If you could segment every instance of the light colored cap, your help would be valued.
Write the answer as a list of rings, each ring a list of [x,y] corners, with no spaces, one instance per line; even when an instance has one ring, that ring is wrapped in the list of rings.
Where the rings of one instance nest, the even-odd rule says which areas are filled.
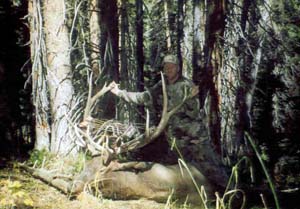
[[[168,63],[178,64],[178,60],[176,56],[172,55],[166,55],[163,60],[163,64]]]

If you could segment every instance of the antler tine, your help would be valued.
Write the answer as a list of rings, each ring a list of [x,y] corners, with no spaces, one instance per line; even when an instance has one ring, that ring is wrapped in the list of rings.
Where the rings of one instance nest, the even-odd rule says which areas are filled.
[[[85,141],[87,147],[89,151],[91,151],[92,154],[99,154],[99,152],[102,152],[107,150],[102,146],[93,141],[93,140],[89,134],[89,130],[85,131],[87,132],[81,130],[80,128],[77,129],[78,133],[79,133],[87,139],[87,141]],[[89,129],[89,127],[86,128]]]
[[[92,111],[92,108],[95,104],[97,99],[99,98],[111,89],[107,84],[105,81],[105,83],[101,90],[96,93],[93,97],[91,97],[92,91],[92,81],[90,78],[89,85],[89,90],[87,102],[84,113],[84,120],[88,118],[90,115]]]
[[[96,100],[110,90],[112,89],[108,86],[107,85],[106,81],[105,83],[101,90],[99,91],[92,97],[91,102],[92,106],[96,101]]]
[[[84,113],[83,121],[85,121],[85,120],[90,114],[91,106],[91,102],[92,86],[92,76],[93,78],[92,74],[93,74],[92,72],[89,80],[89,86],[88,95],[87,102]]]
[[[145,131],[146,137],[149,137],[150,135],[150,130],[149,126],[150,122],[150,116],[149,111],[150,110],[146,109],[146,127]]]
[[[169,117],[167,113],[168,105],[168,101],[166,87],[165,81],[162,71],[161,74],[162,83],[163,97],[163,105],[162,116],[160,121],[157,127],[154,132],[151,136],[152,139],[154,139],[160,135],[163,130],[166,126],[168,122],[170,115]]]

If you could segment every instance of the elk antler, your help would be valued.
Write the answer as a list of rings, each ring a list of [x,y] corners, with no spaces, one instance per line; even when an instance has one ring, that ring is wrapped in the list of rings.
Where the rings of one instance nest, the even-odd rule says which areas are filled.
[[[92,119],[90,116],[94,106],[98,98],[99,98],[111,89],[112,88],[105,83],[101,90],[99,91],[92,97],[92,75],[90,76],[89,85],[89,90],[88,94],[87,103],[84,112],[83,121],[79,124],[79,128],[77,130],[86,140],[86,144],[87,148],[92,154],[93,155],[98,155],[100,152],[102,155],[106,155],[113,152],[108,146],[103,146],[99,143],[95,143],[95,137],[92,137],[91,134],[90,129],[91,129],[90,125],[92,121]],[[82,131],[80,128],[84,128],[82,127],[86,128],[86,131]]]
[[[97,135],[93,137],[93,133],[90,132],[90,115],[92,107],[98,98],[111,89],[110,86],[106,86],[106,83],[104,86],[96,95],[91,98],[91,83],[90,81],[89,93],[87,103],[84,114],[84,121],[81,123],[82,127],[86,127],[86,131],[80,131],[83,136],[87,139],[87,147],[92,153],[97,154],[103,154],[107,153],[111,157],[121,153],[131,151],[144,146],[148,144],[159,136],[163,132],[166,127],[171,116],[179,110],[186,100],[194,96],[198,93],[197,89],[192,89],[192,91],[188,93],[186,88],[184,88],[184,96],[181,102],[175,106],[172,110],[168,111],[167,109],[168,105],[168,101],[167,97],[166,86],[163,74],[161,73],[162,84],[163,96],[163,105],[162,116],[160,121],[157,127],[153,127],[149,128],[149,113],[147,110],[146,130],[144,134],[140,134],[135,138],[127,142],[126,143],[124,139],[120,139],[121,136],[116,137],[115,147],[111,148],[108,145],[100,142],[104,140],[99,140],[96,142],[98,136]],[[107,136],[105,131],[104,133],[105,137],[110,138],[108,139],[114,141],[113,136]]]
[[[110,90],[112,88],[105,83],[102,89],[96,93],[93,97],[91,97],[92,91],[92,76],[90,76],[89,87],[88,97],[87,102],[84,113],[83,121],[85,121],[90,115],[92,111],[93,107],[93,106],[98,98],[99,98],[103,95]]]
[[[184,89],[184,97],[182,101],[171,110],[169,111],[167,110],[168,104],[167,94],[166,90],[166,86],[163,74],[161,73],[162,84],[163,96],[163,107],[161,120],[156,128],[150,128],[149,130],[149,115],[147,112],[147,117],[146,130],[145,134],[142,134],[126,143],[122,144],[119,148],[117,152],[122,153],[137,149],[142,147],[148,144],[155,139],[163,132],[166,127],[171,116],[178,111],[185,102],[187,99],[191,98],[197,94],[197,89],[193,89],[188,96],[187,88]]]

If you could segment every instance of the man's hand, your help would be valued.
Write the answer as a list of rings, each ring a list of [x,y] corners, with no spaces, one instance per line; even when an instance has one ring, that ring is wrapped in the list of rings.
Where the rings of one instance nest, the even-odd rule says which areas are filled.
[[[119,91],[120,93],[119,85],[120,84],[118,84],[114,81],[110,83],[109,86],[110,90],[113,94],[118,95]]]

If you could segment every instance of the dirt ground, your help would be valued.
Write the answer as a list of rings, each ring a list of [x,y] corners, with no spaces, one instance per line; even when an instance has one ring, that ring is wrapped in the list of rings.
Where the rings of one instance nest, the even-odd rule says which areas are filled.
[[[77,198],[71,199],[54,188],[49,186],[43,182],[30,176],[30,175],[16,167],[12,166],[12,168],[0,168],[0,209],[29,209],[33,208],[42,209],[140,209],[144,208],[148,209],[177,208],[195,208],[184,205],[177,206],[173,203],[158,203],[154,201],[146,200],[140,200],[120,201],[104,199],[100,197],[98,198],[86,193],[81,193]]]

